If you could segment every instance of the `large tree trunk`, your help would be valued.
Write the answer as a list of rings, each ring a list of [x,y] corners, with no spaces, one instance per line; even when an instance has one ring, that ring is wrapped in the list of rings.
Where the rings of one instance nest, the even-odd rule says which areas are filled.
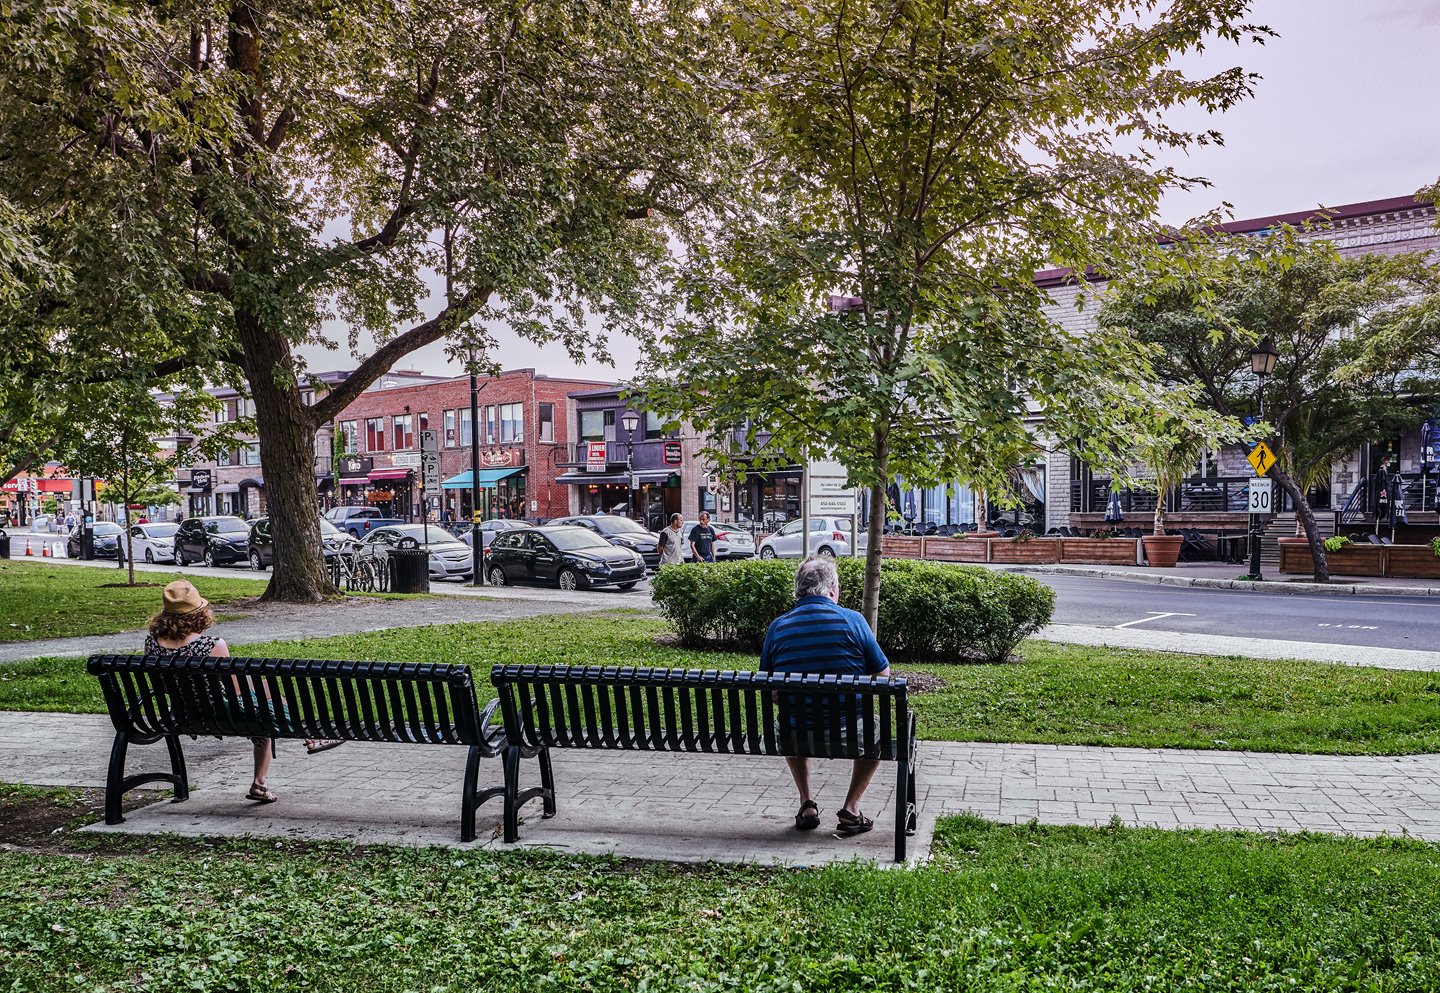
[[[878,634],[878,610],[881,576],[882,546],[887,504],[886,481],[888,474],[888,440],[878,438],[875,449],[878,481],[871,485],[866,560],[862,601],[862,613],[871,630]]]
[[[1324,548],[1323,541],[1318,533],[1315,516],[1296,480],[1278,466],[1270,468],[1270,475],[1291,498],[1296,508],[1297,519],[1303,527],[1311,551],[1314,564],[1313,580],[1318,583],[1328,583],[1329,579],[1328,559]]]
[[[244,349],[244,368],[254,402],[266,497],[274,550],[272,577],[262,599],[298,603],[316,603],[337,595],[324,564],[313,451],[315,431],[311,411],[304,405],[295,375],[296,367],[288,340],[266,331],[255,315],[237,309],[236,323]]]

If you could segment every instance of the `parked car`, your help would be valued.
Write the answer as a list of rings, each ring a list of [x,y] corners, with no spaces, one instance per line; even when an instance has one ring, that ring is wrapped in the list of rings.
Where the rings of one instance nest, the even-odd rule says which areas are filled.
[[[509,519],[489,519],[481,523],[482,547],[489,548],[495,536],[510,530],[534,528],[534,525],[524,521]],[[473,545],[472,530],[467,526],[463,526],[455,532],[457,538],[468,545]]]
[[[252,571],[260,571],[273,565],[273,538],[269,517],[261,517],[252,522],[248,539],[247,557]],[[356,547],[357,539],[336,527],[322,517],[319,521],[323,557],[326,562]]]
[[[472,574],[472,549],[450,535],[437,525],[431,525],[428,530],[429,544],[428,573],[431,579],[468,579]],[[425,547],[426,527],[421,524],[399,524],[375,528],[361,543],[362,551],[382,560],[387,558],[403,538],[412,538],[420,547]]]
[[[613,545],[639,553],[649,568],[657,568],[659,562],[658,535],[628,517],[612,515],[587,515],[558,518],[551,521],[550,526],[576,526],[585,528],[603,538]]]
[[[851,555],[849,540],[852,523],[851,518],[811,517],[810,522],[810,550],[812,554],[834,557]],[[791,521],[772,534],[760,541],[758,551],[761,558],[797,558],[802,555],[804,535],[802,531],[802,520]],[[868,546],[868,535],[862,528],[859,532],[856,553],[864,555]]]
[[[93,553],[98,558],[115,558],[124,562],[124,549],[120,542],[125,530],[113,522],[96,522],[92,525],[93,531]],[[79,558],[81,554],[81,538],[83,531],[83,525],[77,524],[70,532],[67,538],[66,551],[71,558]]]
[[[756,556],[756,548],[754,540],[748,529],[736,523],[712,521],[711,526],[718,532],[714,551],[717,560],[748,558]],[[688,520],[681,523],[680,539],[682,546],[682,556],[687,562],[693,558],[690,549],[689,536],[691,529],[699,525],[699,520]]]
[[[209,567],[245,561],[248,549],[249,524],[241,518],[230,516],[191,517],[181,522],[174,537],[175,563],[181,566],[198,561]]]
[[[331,509],[324,514],[324,518],[342,531],[347,532],[356,538],[360,538],[377,528],[405,524],[403,519],[385,517],[377,508],[365,506],[339,506]]]
[[[150,563],[159,562],[173,562],[175,558],[174,537],[180,525],[173,523],[148,523],[133,525],[130,530],[134,558]]]
[[[491,585],[503,586],[513,582],[548,582],[568,590],[614,585],[623,590],[632,589],[645,575],[646,565],[641,552],[618,545],[584,526],[551,526],[508,530],[497,535],[489,549],[487,573]]]

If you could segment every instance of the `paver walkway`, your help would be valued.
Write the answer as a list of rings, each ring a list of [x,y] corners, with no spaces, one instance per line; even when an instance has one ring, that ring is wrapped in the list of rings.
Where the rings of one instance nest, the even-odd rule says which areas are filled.
[[[1125,825],[1402,835],[1440,840],[1440,756],[1348,757],[1214,751],[923,742],[920,747],[921,831],[911,839],[911,856],[926,857],[938,815],[966,812],[1003,822],[1103,825],[1118,817]],[[816,762],[816,787],[826,819],[820,831],[802,834],[790,828],[795,802],[784,764],[766,759],[555,752],[559,813],[542,821],[538,806],[525,808],[521,845],[684,862],[712,860],[807,865],[857,858],[888,862],[894,838],[888,827],[895,772],[883,767],[864,805],[878,826],[866,837],[841,839],[827,829],[845,790],[846,764]],[[242,742],[186,741],[185,750],[195,790],[186,804],[158,802],[131,813],[124,825],[87,830],[213,836],[249,835],[416,845],[458,845],[459,791],[466,750],[457,748],[353,744],[309,757],[297,742],[282,742],[270,779],[281,802],[259,807],[243,800],[249,772],[248,749]],[[77,786],[101,786],[113,730],[102,716],[0,713],[0,781]],[[499,809],[493,802],[479,813],[480,844],[498,847]],[[132,748],[132,769],[164,766],[163,748]],[[497,761],[482,767],[482,783],[499,781]],[[521,774],[539,781],[533,762]]]

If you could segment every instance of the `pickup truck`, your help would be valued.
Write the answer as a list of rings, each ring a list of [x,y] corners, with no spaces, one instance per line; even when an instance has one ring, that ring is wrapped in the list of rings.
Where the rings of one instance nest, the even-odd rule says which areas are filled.
[[[363,537],[373,529],[407,523],[404,519],[383,517],[377,508],[361,506],[342,506],[336,507],[325,513],[324,517],[338,529],[348,533],[357,539]]]

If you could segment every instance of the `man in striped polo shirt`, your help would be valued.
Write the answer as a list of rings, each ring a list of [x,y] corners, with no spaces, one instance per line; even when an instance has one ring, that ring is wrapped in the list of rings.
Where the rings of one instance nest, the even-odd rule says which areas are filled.
[[[769,625],[762,650],[760,672],[786,673],[890,676],[889,663],[861,613],[839,606],[839,577],[832,559],[814,556],[801,564],[796,577],[796,606]],[[879,765],[878,759],[855,759],[844,807],[837,814],[837,830],[843,834],[858,834],[871,830],[874,822],[859,811],[859,804]],[[802,800],[794,823],[798,830],[812,830],[820,825],[820,811],[811,794],[808,757],[785,758]]]

